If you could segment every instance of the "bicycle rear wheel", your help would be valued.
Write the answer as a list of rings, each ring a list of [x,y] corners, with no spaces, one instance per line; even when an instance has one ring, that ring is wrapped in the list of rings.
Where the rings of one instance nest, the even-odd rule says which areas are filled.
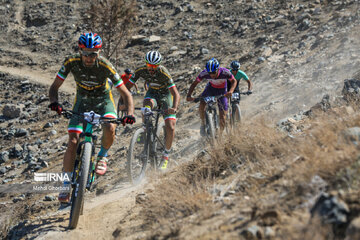
[[[157,169],[161,166],[162,162],[162,155],[165,149],[166,130],[164,121],[158,126],[155,138],[154,143],[155,154],[153,164],[156,166],[152,166],[156,169]]]
[[[241,110],[239,105],[237,104],[233,104],[232,106],[232,110],[231,123],[234,128],[235,126],[235,125],[241,121]]]
[[[145,176],[145,172],[147,165],[147,164],[149,157],[149,147],[146,141],[146,136],[145,132],[143,128],[141,128],[136,131],[131,140],[128,153],[127,162],[127,171],[129,179],[132,184],[136,184],[141,181],[144,176]]]
[[[77,226],[80,214],[81,214],[84,202],[84,197],[88,179],[88,175],[89,171],[90,163],[92,148],[92,144],[89,142],[85,142],[82,152],[81,157],[81,162],[80,160],[81,165],[80,168],[79,175],[76,180],[76,185],[73,189],[72,192],[70,216],[69,227],[71,229],[75,229]]]

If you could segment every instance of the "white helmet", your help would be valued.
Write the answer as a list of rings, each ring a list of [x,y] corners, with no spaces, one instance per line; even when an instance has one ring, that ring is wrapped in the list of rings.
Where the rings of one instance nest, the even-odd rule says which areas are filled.
[[[161,54],[157,51],[150,51],[146,54],[145,59],[146,63],[152,64],[154,65],[158,65],[160,64],[162,59]]]

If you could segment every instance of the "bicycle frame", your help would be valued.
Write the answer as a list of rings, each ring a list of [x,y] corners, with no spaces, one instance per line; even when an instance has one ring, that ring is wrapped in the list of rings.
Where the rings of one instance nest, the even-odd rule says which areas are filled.
[[[83,144],[84,146],[85,142],[87,142],[91,143],[92,147],[91,157],[90,164],[89,174],[87,182],[87,189],[90,190],[91,186],[95,179],[95,163],[94,165],[95,159],[95,147],[97,140],[97,136],[93,135],[93,124],[87,122],[86,125],[85,132],[80,134],[80,139],[84,139],[78,142],[76,159],[74,165],[73,175],[72,182],[72,186],[76,188],[76,183],[77,179],[79,176],[79,172],[81,168],[81,163],[80,158]]]

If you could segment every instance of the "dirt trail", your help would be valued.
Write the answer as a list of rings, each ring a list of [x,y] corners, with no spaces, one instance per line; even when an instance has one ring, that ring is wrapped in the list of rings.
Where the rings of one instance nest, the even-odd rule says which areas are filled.
[[[34,83],[38,83],[43,84],[49,86],[51,85],[55,77],[55,74],[54,74],[36,69],[32,69],[28,67],[16,68],[14,68],[6,66],[0,66],[0,72],[2,72],[10,74],[17,77],[28,79],[32,82]],[[63,85],[62,85],[60,90],[69,93],[75,93],[76,86],[72,76],[69,76],[69,78],[65,80]]]
[[[54,224],[49,224],[50,229],[42,232],[38,237],[38,239],[110,239],[116,227],[115,223],[119,223],[135,205],[135,197],[139,192],[144,191],[144,183],[136,186],[131,186],[127,183],[125,184],[121,184],[118,189],[113,192],[91,199],[87,198],[85,204],[84,215],[80,217],[78,227],[74,230],[69,231],[64,228],[68,225],[69,210],[58,211],[55,215],[50,217],[64,218],[64,221]],[[42,221],[49,218],[43,217]],[[41,228],[46,227],[46,225],[42,225]]]

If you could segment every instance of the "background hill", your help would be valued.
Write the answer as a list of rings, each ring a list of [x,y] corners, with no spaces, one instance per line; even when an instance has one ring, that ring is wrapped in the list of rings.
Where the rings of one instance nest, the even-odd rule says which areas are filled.
[[[110,170],[105,177],[99,178],[95,191],[88,194],[85,216],[81,218],[79,228],[73,231],[66,231],[68,212],[58,210],[59,205],[55,199],[56,194],[0,194],[0,222],[1,238],[18,239],[38,238],[45,239],[63,238],[178,239],[233,239],[237,238],[310,239],[353,239],[349,229],[360,229],[355,220],[359,218],[359,178],[358,147],[344,134],[359,126],[358,106],[342,100],[341,91],[345,79],[352,78],[360,68],[359,1],[307,1],[303,0],[279,1],[220,0],[216,1],[147,1],[137,0],[134,7],[134,24],[121,40],[117,54],[110,58],[120,73],[126,68],[134,69],[143,63],[144,54],[149,50],[159,50],[182,95],[172,167],[170,173],[150,178],[142,186],[130,186],[124,173],[126,152],[131,135],[139,123],[132,128],[119,128],[116,143],[111,150]],[[48,111],[48,89],[66,56],[76,51],[76,43],[80,34],[91,29],[88,12],[90,1],[78,0],[57,1],[51,0],[0,0],[0,73],[0,132],[0,181],[4,184],[25,182],[33,180],[33,172],[61,172],[61,163],[67,140],[66,122]],[[243,98],[241,104],[245,119],[238,131],[224,139],[216,146],[209,146],[199,138],[196,104],[185,102],[184,98],[190,84],[211,57],[216,57],[222,66],[228,66],[232,60],[238,60],[254,84],[254,94]],[[311,217],[310,210],[322,192],[331,193],[346,209],[345,219],[336,225],[323,224]],[[61,101],[70,108],[76,91],[73,80],[70,76],[61,89]],[[140,104],[142,96],[135,96],[136,103]],[[202,85],[196,90],[202,92]]]

